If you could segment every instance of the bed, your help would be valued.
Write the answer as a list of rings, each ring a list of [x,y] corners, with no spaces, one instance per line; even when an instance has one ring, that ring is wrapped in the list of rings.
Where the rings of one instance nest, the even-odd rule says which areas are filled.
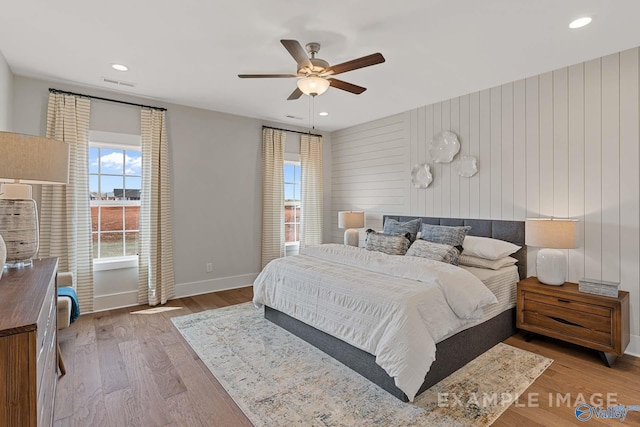
[[[419,394],[464,365],[496,344],[504,340],[515,332],[515,309],[509,295],[502,297],[501,305],[493,303],[494,312],[476,316],[475,320],[455,328],[435,343],[435,358],[424,378],[420,377],[419,388],[415,395]],[[314,324],[313,320],[300,315],[294,310],[278,310],[265,303],[264,310],[265,318],[305,340],[365,377],[396,397],[404,401],[413,400],[413,391],[410,398],[396,385],[397,381],[376,363],[376,356],[369,352],[363,350],[364,346],[350,344],[328,333],[322,331],[323,327]],[[512,267],[513,280],[526,277],[526,247],[524,243],[524,223],[516,221],[461,219],[404,216],[384,216],[384,220],[391,219],[404,222],[420,218],[423,223],[436,225],[459,226],[472,226],[469,235],[495,238],[517,244],[523,247],[512,256],[518,259],[517,267]],[[314,268],[303,266],[310,274],[314,274]],[[473,268],[466,268],[473,273]],[[503,280],[498,277],[497,281]]]

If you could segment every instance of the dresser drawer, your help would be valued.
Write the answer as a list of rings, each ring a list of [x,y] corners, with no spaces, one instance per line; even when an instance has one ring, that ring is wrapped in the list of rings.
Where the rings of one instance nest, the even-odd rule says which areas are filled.
[[[538,302],[557,307],[561,307],[563,310],[567,310],[590,314],[592,315],[606,317],[611,317],[612,308],[580,302],[567,298],[554,296],[524,291],[524,298],[525,302]]]
[[[39,388],[41,383],[47,354],[52,345],[55,343],[56,329],[56,317],[57,313],[56,304],[57,300],[56,293],[55,279],[52,279],[47,292],[38,321],[37,326],[36,356],[37,360],[37,387]]]
[[[43,375],[38,390],[37,410],[39,415],[38,418],[38,426],[49,426],[52,419],[53,421],[53,405],[57,381],[57,348],[55,344],[55,340],[51,340],[47,345],[46,349],[42,356],[42,363]]]

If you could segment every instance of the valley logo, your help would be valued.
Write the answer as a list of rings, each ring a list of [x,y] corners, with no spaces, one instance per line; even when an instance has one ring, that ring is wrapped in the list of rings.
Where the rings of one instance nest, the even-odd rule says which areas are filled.
[[[616,405],[608,408],[594,406],[584,403],[577,405],[575,411],[575,415],[578,420],[584,422],[591,420],[592,418],[603,419],[618,419],[621,423],[625,420],[629,411],[640,411],[640,406],[637,405],[633,406]]]

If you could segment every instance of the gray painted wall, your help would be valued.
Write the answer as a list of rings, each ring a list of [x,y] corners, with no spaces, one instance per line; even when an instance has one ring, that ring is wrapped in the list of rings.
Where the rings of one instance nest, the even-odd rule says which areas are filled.
[[[12,130],[12,113],[13,91],[13,75],[1,51],[0,53],[0,131],[8,131]]]
[[[127,96],[122,94],[17,76],[14,80],[14,131],[45,135],[46,107],[49,87],[116,99],[166,107],[168,111],[168,132],[170,147],[174,228],[174,252],[177,295],[182,296],[251,284],[260,269],[261,213],[261,128],[263,124],[260,120]],[[91,117],[91,130],[140,134],[140,108],[92,100]],[[134,302],[134,289],[124,292],[119,286],[120,300],[109,292],[110,275],[105,278],[96,273],[96,310]],[[330,190],[330,174],[331,168],[330,135],[325,136],[325,188]],[[213,273],[206,273],[205,267],[208,262],[214,263]],[[290,126],[276,123],[263,123],[294,129]],[[135,272],[130,272],[130,280],[135,284]],[[326,203],[330,205],[330,192],[326,192]],[[105,296],[104,305],[98,301]]]

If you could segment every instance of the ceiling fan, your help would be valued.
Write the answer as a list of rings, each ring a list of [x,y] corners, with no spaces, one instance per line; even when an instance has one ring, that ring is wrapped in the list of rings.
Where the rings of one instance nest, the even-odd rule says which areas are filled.
[[[381,53],[376,53],[332,66],[326,61],[315,56],[320,49],[320,44],[315,42],[306,44],[306,49],[312,57],[309,57],[300,43],[296,40],[281,40],[282,44],[296,61],[298,66],[297,74],[238,74],[239,78],[298,78],[297,87],[287,99],[292,100],[298,99],[303,93],[314,97],[323,93],[331,86],[355,94],[361,94],[366,88],[330,77],[338,74],[386,62]]]

